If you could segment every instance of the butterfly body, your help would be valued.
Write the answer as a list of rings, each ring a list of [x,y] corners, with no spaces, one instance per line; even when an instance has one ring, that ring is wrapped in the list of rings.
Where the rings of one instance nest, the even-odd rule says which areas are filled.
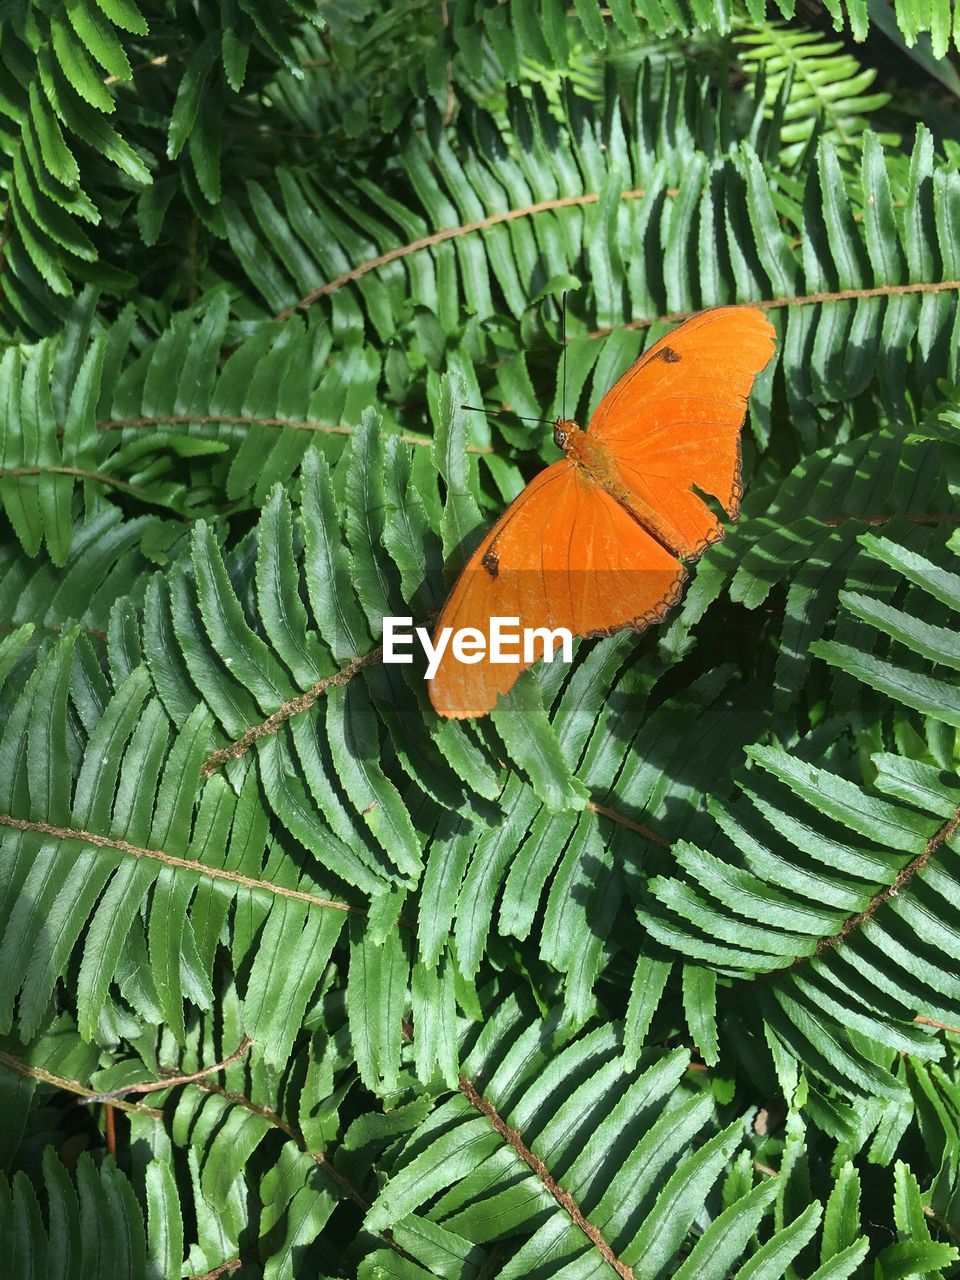
[[[670,550],[670,529],[650,504],[643,502],[624,480],[620,473],[615,455],[603,441],[583,430],[573,420],[559,419],[554,427],[554,441],[563,450],[569,462],[580,469],[584,480],[597,486],[612,498],[653,537]]]
[[[639,630],[661,619],[678,598],[687,575],[685,565],[723,535],[723,526],[701,494],[713,495],[731,518],[738,516],[741,495],[739,435],[752,382],[774,352],[774,331],[761,311],[748,307],[722,307],[693,317],[643,354],[601,400],[586,432],[564,417],[554,424],[554,440],[565,456],[536,475],[484,537],[457,580],[436,627],[487,629],[492,616],[519,618],[523,630],[566,628],[578,636],[608,635],[627,626]],[[530,662],[465,664],[445,655],[430,685],[430,699],[441,716],[466,717],[487,714]]]
[[[554,426],[553,433],[555,445],[574,461],[586,466],[597,456],[597,443],[588,438],[587,433],[583,431],[575,421],[559,417]]]

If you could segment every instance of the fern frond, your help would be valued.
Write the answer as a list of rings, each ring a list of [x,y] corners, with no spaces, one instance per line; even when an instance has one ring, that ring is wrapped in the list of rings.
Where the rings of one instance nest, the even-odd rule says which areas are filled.
[[[439,1246],[483,1266],[489,1246],[509,1240],[510,1258],[499,1266],[504,1276],[595,1274],[604,1264],[618,1275],[677,1275],[687,1280],[725,1277],[742,1260],[740,1275],[781,1276],[816,1233],[822,1208],[814,1202],[799,1216],[765,1232],[764,1219],[785,1188],[775,1178],[755,1183],[753,1170],[737,1184],[728,1176],[721,1200],[718,1176],[742,1139],[740,1120],[720,1127],[710,1095],[696,1088],[684,1051],[646,1055],[639,1071],[624,1064],[619,1028],[606,1024],[575,1040],[555,1035],[553,1019],[539,1029],[524,1029],[516,1004],[509,1000],[474,1040],[464,1059],[458,1094],[442,1102],[390,1157],[388,1180],[366,1217],[365,1226],[385,1230],[425,1267]],[[822,1255],[831,1275],[850,1276],[867,1252],[867,1238],[851,1233],[824,1232]],[[767,1235],[758,1248],[754,1232]]]
[[[775,707],[785,708],[803,687],[810,664],[810,647],[834,617],[839,593],[859,573],[867,583],[875,574],[876,566],[860,554],[857,540],[865,525],[936,529],[955,521],[955,500],[950,491],[941,447],[917,439],[915,429],[904,432],[885,429],[811,454],[780,481],[755,488],[746,496],[742,517],[701,566],[678,615],[659,642],[664,655],[681,655],[692,644],[691,633],[702,613],[725,592],[733,602],[750,610],[770,606],[787,590],[773,683]]]
[[[185,534],[182,524],[148,517],[123,520],[116,509],[106,504],[95,515],[77,522],[72,531],[71,550],[61,569],[42,559],[34,566],[23,560],[12,543],[0,549],[0,631],[29,624],[37,628],[37,640],[78,621],[91,639],[103,640],[113,632],[116,660],[122,663],[129,643],[133,604],[142,594],[143,577],[165,561],[168,553]]]
[[[137,1017],[165,1022],[180,1041],[184,1034],[183,997],[209,1008],[214,957],[230,898],[221,891],[260,884],[267,831],[253,778],[235,794],[220,778],[205,788],[197,810],[197,837],[190,836],[200,764],[209,745],[210,715],[198,706],[171,742],[168,721],[143,665],[134,669],[110,696],[83,656],[83,640],[68,631],[41,661],[10,714],[0,747],[8,768],[3,807],[4,887],[4,938],[0,958],[6,984],[2,1023],[9,1029],[16,995],[18,1033],[28,1039],[42,1023],[55,985],[78,950],[78,1022],[84,1037],[111,1040],[115,1019],[111,984],[116,981]],[[277,942],[299,947],[334,946],[347,904],[332,902],[309,877],[281,877],[262,902],[278,902]],[[66,760],[68,733],[77,773],[49,772],[49,762]],[[268,1053],[276,1034],[266,1031],[274,1012],[253,1016]],[[291,996],[285,1012],[305,1006],[317,978],[314,972],[309,988]],[[68,700],[87,732],[80,735],[67,715]],[[86,687],[90,679],[103,703],[102,716]],[[189,956],[186,970],[174,959]],[[285,913],[286,895],[295,905]],[[308,919],[304,903],[316,908]]]
[[[608,83],[604,115],[568,94],[561,129],[540,92],[511,98],[510,119],[518,155],[508,153],[495,122],[481,110],[466,111],[458,136],[448,137],[437,115],[429,115],[426,136],[407,131],[395,160],[405,179],[384,188],[357,174],[321,191],[305,172],[278,172],[283,213],[261,188],[249,188],[254,224],[235,203],[227,206],[231,244],[272,311],[283,311],[329,295],[342,324],[355,325],[356,304],[343,295],[343,286],[357,279],[362,307],[380,336],[397,328],[397,310],[409,299],[432,307],[446,332],[460,318],[459,289],[467,310],[482,319],[496,313],[501,295],[509,312],[518,318],[551,277],[571,271],[600,227],[626,241],[640,213],[615,213],[620,192],[640,193],[660,161],[664,186],[676,180],[698,143],[708,155],[717,149],[714,113],[697,95],[694,83],[668,72],[662,85],[641,74],[629,122],[623,117],[614,85]],[[656,135],[656,115],[673,108],[671,132]],[[598,299],[598,322],[612,322]]]
[[[731,3],[710,4],[702,0],[639,0],[634,4],[618,0],[606,7],[597,0],[579,0],[571,10],[559,0],[544,0],[536,25],[522,0],[518,0],[493,8],[477,5],[476,0],[450,0],[449,19],[454,45],[461,51],[474,75],[483,37],[497,54],[499,76],[509,82],[517,80],[520,61],[531,53],[561,68],[567,67],[572,48],[582,46],[599,52],[615,50],[622,42],[630,46],[649,33],[659,38],[675,33],[687,35],[703,32],[729,34],[740,16]],[[893,7],[897,24],[911,48],[920,33],[931,32],[934,58],[944,58],[958,31],[948,0],[895,0]],[[825,6],[835,30],[842,32],[848,21],[855,39],[864,40],[872,20],[866,0],[858,0],[846,8],[835,2]],[[760,0],[747,0],[746,9],[750,22],[758,26],[765,22],[768,7]],[[777,0],[776,7],[783,19],[796,16],[796,0]]]
[[[278,171],[279,202],[258,185],[248,189],[253,218],[236,203],[225,205],[233,247],[249,278],[276,314],[310,308],[354,336],[395,334],[412,304],[436,316],[413,330],[428,368],[446,347],[446,359],[477,378],[482,394],[527,414],[546,417],[560,398],[544,392],[556,384],[555,321],[530,311],[528,302],[579,280],[587,287],[572,296],[570,311],[570,380],[574,397],[594,368],[593,401],[636,355],[642,335],[701,307],[736,302],[764,305],[777,327],[790,411],[812,444],[817,430],[870,386],[886,414],[903,421],[938,377],[955,377],[952,339],[959,272],[952,229],[955,174],[934,164],[931,135],[918,130],[902,213],[893,197],[887,159],[876,136],[867,133],[854,196],[847,196],[835,147],[825,138],[803,176],[803,205],[785,201],[777,173],[765,173],[753,143],[764,145],[754,121],[740,146],[718,141],[712,114],[699,99],[670,91],[655,110],[642,78],[635,109],[627,116],[609,88],[603,115],[571,96],[562,130],[540,99],[516,102],[512,117],[519,154],[509,154],[480,114],[451,141],[436,119],[400,143],[396,158],[404,174],[377,184],[358,176],[321,191],[305,172]],[[768,438],[774,370],[769,367],[752,400],[763,443]],[[656,130],[658,118],[671,119],[671,130]],[[477,316],[468,330],[461,329],[465,313]]]
[[[20,1171],[9,1181],[0,1171],[0,1233],[7,1244],[10,1273],[25,1276],[83,1274],[99,1280],[113,1274],[120,1280],[138,1280],[148,1274],[146,1216],[127,1176],[110,1159],[97,1165],[86,1151],[81,1153],[74,1170],[69,1172],[49,1145],[43,1153],[42,1179],[36,1186]]]
[[[951,570],[886,537],[867,534],[860,539],[871,559],[879,561],[912,586],[904,609],[857,591],[846,591],[839,597],[846,612],[867,626],[855,629],[863,650],[837,640],[820,642],[813,650],[814,654],[888,696],[892,701],[955,728],[960,727],[960,709],[949,677],[943,679],[936,668],[957,669],[960,661],[953,638],[951,614],[960,611],[960,578]],[[894,645],[890,658],[875,655],[878,637],[884,637]],[[950,548],[957,549],[956,534]],[[922,621],[913,611],[923,611]],[[908,661],[899,659],[903,652]]]
[[[890,101],[889,93],[872,91],[878,75],[874,69],[865,67],[837,41],[824,40],[817,32],[792,28],[781,22],[749,20],[736,36],[743,53],[744,68],[753,75],[763,71],[768,109],[783,112],[781,161],[789,166],[801,156],[815,132],[827,138],[845,158],[850,159],[870,123],[870,117]],[[898,137],[886,135],[881,140],[896,146]],[[781,91],[785,91],[785,101],[780,105]]]
[[[926,1028],[958,1022],[960,991],[948,960],[957,943],[948,904],[956,894],[956,834],[960,821],[960,788],[942,770],[946,760],[912,759],[888,751],[873,755],[872,786],[889,798],[881,799],[835,769],[814,763],[828,725],[788,753],[779,748],[751,747],[747,753],[754,766],[739,783],[744,799],[733,804],[710,803],[719,830],[709,851],[692,843],[673,846],[685,877],[667,876],[650,881],[651,901],[640,913],[653,937],[686,959],[709,963],[728,976],[781,974],[760,985],[762,1011],[772,1032],[801,1060],[836,1087],[891,1096],[904,1086],[889,1074],[890,1053],[898,1048],[919,1059],[937,1059],[944,1052]],[[960,609],[960,581],[950,569],[889,538],[866,534],[860,539],[868,554],[913,586],[906,599],[918,614],[857,591],[843,592],[840,602],[861,624],[811,646],[813,654],[882,694],[888,708],[903,707],[924,717],[921,726],[960,724],[952,682],[933,671],[958,667],[952,627],[929,617]],[[878,636],[887,636],[907,658],[879,656]],[[941,735],[926,728],[931,745]]]
[[[86,0],[67,9],[57,4],[52,10],[21,0],[7,6],[0,43],[0,64],[4,85],[0,115],[7,141],[0,182],[7,196],[3,216],[2,318],[5,330],[51,331],[57,315],[57,297],[71,296],[77,277],[115,286],[133,283],[126,273],[97,266],[97,249],[83,227],[100,224],[104,212],[83,188],[77,153],[86,147],[114,170],[113,187],[121,186],[121,174],[136,185],[150,184],[152,174],[141,153],[108,122],[116,109],[114,84],[133,78],[125,47],[130,32],[145,35],[148,25],[134,2],[108,15],[100,6]]]
[[[62,317],[64,301],[86,282],[114,294],[131,292],[138,281],[102,232],[117,225],[119,211],[132,193],[139,195],[144,231],[162,219],[173,193],[170,171],[160,176],[164,147],[168,163],[185,152],[190,164],[173,180],[212,223],[221,193],[219,120],[227,90],[237,94],[245,84],[251,47],[269,50],[269,61],[299,73],[298,53],[274,5],[248,0],[224,10],[221,23],[203,24],[184,10],[181,34],[190,52],[174,47],[161,19],[147,17],[133,0],[103,6],[90,0],[44,5],[32,0],[12,0],[5,8],[0,54],[0,125],[4,138],[0,183],[6,197],[0,221],[0,324],[7,335],[54,333]],[[144,111],[130,90],[135,73],[151,67],[165,104]],[[289,0],[281,7],[298,21],[317,21],[312,7]]]
[[[291,479],[306,450],[320,440],[333,458],[358,424],[384,368],[383,356],[364,345],[342,350],[329,368],[330,338],[306,333],[298,318],[235,345],[226,359],[229,300],[217,289],[177,317],[157,340],[136,351],[131,344],[133,314],[129,312],[99,336],[87,339],[95,294],[86,294],[61,339],[46,339],[32,347],[9,347],[0,365],[0,392],[7,407],[0,428],[0,501],[27,556],[37,556],[43,542],[54,565],[64,566],[71,551],[71,526],[82,507],[96,519],[113,503],[125,509],[166,508],[183,518],[219,513],[224,500],[262,502],[274,483]],[[393,380],[398,399],[409,389]]]

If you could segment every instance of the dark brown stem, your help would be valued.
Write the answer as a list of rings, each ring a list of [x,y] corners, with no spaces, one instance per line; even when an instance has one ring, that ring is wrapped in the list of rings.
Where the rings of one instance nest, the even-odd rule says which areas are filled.
[[[105,1141],[108,1154],[115,1159],[117,1152],[115,1120],[115,1108],[108,1104],[105,1108]]]

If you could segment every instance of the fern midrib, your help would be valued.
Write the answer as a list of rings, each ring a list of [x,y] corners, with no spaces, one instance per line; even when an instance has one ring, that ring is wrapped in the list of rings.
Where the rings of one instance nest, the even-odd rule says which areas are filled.
[[[277,733],[284,724],[293,717],[309,709],[327,690],[344,686],[360,670],[381,661],[383,650],[381,644],[368,652],[353,659],[338,671],[317,681],[310,689],[285,703],[258,725],[249,727],[240,737],[226,747],[216,750],[207,757],[201,769],[201,779],[206,780],[232,759],[237,759],[248,751],[260,738]]]
[[[66,465],[36,465],[17,467],[0,467],[0,481],[10,478],[35,477],[50,475],[64,475],[117,488],[123,491],[138,495],[147,495],[149,499],[148,491],[144,488],[105,473]]]
[[[585,206],[599,202],[601,195],[595,191],[573,196],[558,197],[488,215],[484,218],[445,228],[366,260],[308,293],[299,300],[277,313],[275,320],[285,320],[300,310],[304,310],[322,297],[335,292],[345,285],[389,263],[438,244],[521,218],[563,208]],[[618,197],[622,200],[644,198],[646,189],[623,190]],[[666,191],[667,196],[677,196],[679,189],[673,188]]]
[[[54,1074],[41,1067],[25,1062],[4,1050],[0,1050],[0,1065],[15,1074],[75,1095],[79,1098],[93,1102],[98,1096],[95,1091],[75,1080]],[[163,1119],[163,1111],[145,1105],[118,1100],[114,1105],[124,1111],[157,1120]]]
[[[132,1094],[140,1094],[162,1091],[166,1089],[200,1081],[225,1069],[245,1056],[253,1046],[254,1042],[249,1036],[244,1035],[238,1047],[225,1058],[209,1067],[185,1074],[174,1073],[153,1081],[133,1083],[112,1091],[92,1095],[88,1101],[113,1104],[117,1101]]]
[[[932,294],[949,291],[960,291],[960,279],[956,280],[881,285],[794,296],[782,296],[769,299],[743,299],[737,305],[749,306],[766,311],[862,300],[878,297],[896,297],[917,294]],[[626,330],[642,330],[658,324],[674,324],[700,313],[697,309],[666,313],[659,316],[636,319],[614,327],[607,327],[588,332],[585,336],[591,339],[602,339],[614,332]]]
[[[162,414],[137,417],[106,419],[97,422],[97,430],[104,431],[164,426],[217,425],[244,427],[256,426],[350,436],[358,429],[351,424],[330,424],[308,419],[297,419],[256,415],[202,414]],[[390,433],[404,443],[420,447],[430,447],[433,443],[432,437],[408,432]],[[466,449],[469,454],[489,454],[495,452],[492,447],[467,443]]]
[[[10,814],[0,814],[0,825],[26,832],[33,832],[63,840],[75,840],[100,849],[112,849],[138,858],[157,861],[167,866],[183,869],[211,879],[228,881],[242,887],[267,892],[275,896],[306,902],[310,905],[365,917],[365,909],[343,901],[323,897],[251,877],[235,871],[214,867],[160,850],[136,845],[122,838],[107,836],[80,828],[63,827],[37,820],[18,818]]]
[[[458,1087],[471,1104],[487,1118],[494,1129],[538,1178],[541,1183],[604,1259],[623,1280],[638,1280],[631,1268],[618,1257],[599,1229],[583,1213],[571,1194],[554,1179],[546,1165],[525,1142],[520,1131],[507,1124],[492,1103],[481,1094],[470,1079],[461,1074],[458,1078]]]
[[[878,910],[892,898],[896,897],[944,844],[960,829],[960,805],[953,815],[945,821],[929,839],[921,851],[904,865],[890,884],[882,886],[872,897],[863,910],[850,916],[835,934],[819,939],[811,953],[797,956],[786,966],[752,974],[744,980],[750,984],[768,984],[805,965],[812,960],[819,959],[843,943],[855,932],[871,920]],[[912,1022],[934,1026],[944,1030],[956,1030],[925,1016],[917,1015]]]

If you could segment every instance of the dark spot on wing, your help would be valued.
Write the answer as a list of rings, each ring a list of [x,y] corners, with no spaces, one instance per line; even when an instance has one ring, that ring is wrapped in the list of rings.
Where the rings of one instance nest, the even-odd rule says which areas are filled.
[[[657,354],[656,358],[662,359],[665,363],[678,363],[681,359],[680,354],[670,346],[664,346]]]
[[[493,547],[490,547],[482,558],[481,563],[483,567],[492,578],[497,578],[499,570],[499,558]]]

